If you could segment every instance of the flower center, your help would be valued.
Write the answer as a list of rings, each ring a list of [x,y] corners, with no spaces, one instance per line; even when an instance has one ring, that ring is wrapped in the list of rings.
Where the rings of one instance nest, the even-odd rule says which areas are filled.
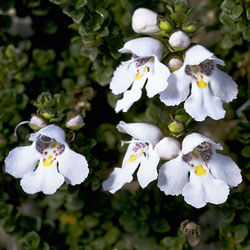
[[[206,174],[206,171],[201,164],[200,164],[196,166],[195,169],[195,174],[198,176],[202,176]]]
[[[189,166],[193,168],[196,175],[198,176],[202,176],[206,174],[206,169],[204,168],[208,168],[208,163],[210,160],[212,156],[212,149],[211,144],[207,142],[203,142],[198,146],[191,152],[187,154],[182,156],[183,161],[187,162]]]
[[[36,143],[36,150],[42,154],[42,162],[44,167],[47,167],[52,165],[55,160],[56,162],[57,157],[64,152],[65,148],[65,146],[64,145],[57,142],[53,139],[49,137],[42,135],[40,135],[37,140]]]
[[[148,57],[144,58],[138,58],[135,60],[137,69],[137,73],[135,79],[136,80],[140,80],[145,74],[145,73],[150,71],[150,67],[149,65],[154,62],[154,58],[152,57]]]
[[[137,70],[137,72],[135,80],[140,80],[143,76],[146,71],[149,71],[149,67],[146,66],[145,65],[141,74],[139,70]]]
[[[128,160],[131,164],[132,163],[138,159],[142,154],[146,155],[146,152],[148,148],[148,143],[144,142],[136,142],[134,145],[132,150],[134,154],[131,154],[131,155]]]
[[[196,82],[198,87],[202,89],[204,89],[207,87],[208,83],[209,82],[205,80],[206,77],[208,81],[209,80],[208,78],[212,73],[214,69],[215,66],[213,61],[209,60],[206,60],[204,61],[198,65],[187,65],[185,68],[185,73],[193,78]]]

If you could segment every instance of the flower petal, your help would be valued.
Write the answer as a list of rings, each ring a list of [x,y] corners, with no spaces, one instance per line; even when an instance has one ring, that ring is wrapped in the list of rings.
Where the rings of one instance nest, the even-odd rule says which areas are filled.
[[[222,101],[227,103],[230,102],[237,97],[238,92],[238,88],[237,85],[231,77],[226,73],[216,68],[213,72],[210,77],[210,83],[211,89],[214,95],[220,98]]]
[[[209,58],[213,56],[213,53],[208,50],[204,47],[200,45],[196,45],[187,50],[186,55],[185,53],[185,57],[184,64],[187,65],[199,65],[199,64],[207,59],[211,59]]]
[[[182,193],[183,189],[188,182],[188,175],[190,168],[187,163],[182,160],[182,156],[181,155],[176,158],[167,162],[167,163],[163,164],[159,171],[159,177],[158,184],[157,184],[161,191],[162,191],[167,195],[178,195]]]
[[[237,165],[235,163],[230,157],[215,153],[214,153],[212,158],[210,159],[209,163],[209,167],[212,174],[215,178],[220,179],[227,183],[228,185],[232,187],[236,187],[238,184],[242,182],[242,177],[240,172],[241,172]]]
[[[184,107],[187,113],[197,121],[201,121],[205,120],[206,117],[209,116],[214,119],[217,120],[224,118],[225,114],[225,110],[223,108],[223,104],[220,98],[213,96],[210,89],[207,86],[206,89],[201,89],[198,87],[196,82],[192,82],[192,88],[190,97],[185,101]]]
[[[153,38],[147,37],[143,37],[141,38],[137,38],[129,41],[124,44],[124,47],[119,50],[120,53],[131,53],[136,55],[140,57],[145,57],[156,56],[160,61],[164,48],[163,44],[158,40]]]
[[[20,183],[24,191],[29,194],[33,194],[41,191],[45,194],[51,194],[55,193],[58,188],[62,185],[64,181],[64,177],[60,174],[59,174],[57,170],[56,161],[54,164],[48,167],[44,167],[41,163],[38,167],[34,172],[30,172],[24,175]]]
[[[133,148],[134,144],[132,143],[131,143],[128,148],[126,153],[122,164],[122,168],[115,168],[108,178],[108,179],[104,181],[102,186],[104,190],[108,190],[109,192],[114,193],[121,188],[127,183],[131,182],[133,178],[133,174],[138,166],[141,160],[141,157],[139,157],[132,162],[129,161],[129,159],[133,153]]]
[[[155,145],[163,136],[163,134],[161,130],[156,126],[151,124],[145,123],[126,123],[122,121],[120,121],[120,122],[117,126],[118,131],[124,133],[126,133],[130,135],[134,138],[139,140],[151,143],[153,145]]]
[[[206,205],[206,203],[221,204],[225,202],[229,193],[229,189],[227,185],[224,181],[218,180],[213,178],[209,172],[203,176],[198,176],[193,172],[195,171],[191,171],[190,174],[190,181],[184,188],[182,194],[184,196],[184,200],[189,204],[197,208],[200,208]]]
[[[207,142],[211,144],[212,145],[214,149],[223,150],[223,147],[219,144],[217,144],[210,139],[198,133],[194,133],[187,135],[184,139],[182,143],[182,153],[185,154],[189,153],[189,152],[193,151],[194,148],[198,146],[203,142]]]
[[[148,97],[150,98],[159,93],[167,88],[168,84],[167,80],[170,74],[168,67],[163,64],[155,57],[154,62],[154,68],[150,70],[153,70],[153,73],[148,77],[148,81],[146,85],[146,89]]]
[[[158,175],[157,170],[157,166],[159,162],[160,158],[158,154],[153,150],[152,145],[150,145],[148,150],[147,151],[147,156],[142,156],[140,165],[139,169],[137,173],[137,178],[139,183],[142,188],[145,188],[151,182],[156,179]]]
[[[110,89],[111,89],[113,94],[117,95],[125,92],[132,84],[136,77],[136,67],[135,63],[131,60],[120,64],[116,69],[114,72],[113,77],[110,83]]]
[[[123,112],[127,112],[133,104],[141,98],[142,92],[141,88],[135,87],[132,86],[131,90],[124,92],[124,94],[123,98],[117,101],[116,105],[115,110],[117,113],[121,111],[122,110]]]
[[[16,178],[20,178],[24,176],[25,174],[34,170],[36,166],[37,161],[40,159],[41,155],[36,149],[35,146],[35,142],[31,144],[33,145],[28,146],[18,147],[10,151],[6,159],[5,160],[5,171]]]
[[[225,66],[225,65],[224,61],[218,58],[214,55],[212,56],[208,59],[216,62],[214,63],[221,65],[221,66]]]
[[[168,106],[172,106],[177,105],[184,101],[187,97],[190,91],[189,88],[192,78],[185,73],[185,66],[184,66],[179,69],[179,70],[172,72],[167,80],[168,84],[168,86],[164,91],[160,93],[160,100]]]
[[[59,167],[58,168],[59,172],[65,177],[66,182],[72,185],[74,185],[82,183],[88,175],[89,171],[88,166],[88,164],[85,157],[84,156],[80,154],[75,152],[68,147],[68,145],[65,145],[65,151],[58,158]]]
[[[113,194],[114,193],[123,187],[126,183],[130,183],[133,179],[133,174],[137,166],[133,165],[130,169],[130,171],[127,170],[123,168],[115,168],[108,178],[108,179],[105,180],[102,185],[103,189],[108,191]]]
[[[31,134],[29,140],[32,141],[36,141],[39,135],[43,135],[54,139],[58,142],[62,144],[66,143],[65,142],[65,134],[64,130],[57,126],[53,124],[51,124],[39,130],[38,132],[34,133]]]

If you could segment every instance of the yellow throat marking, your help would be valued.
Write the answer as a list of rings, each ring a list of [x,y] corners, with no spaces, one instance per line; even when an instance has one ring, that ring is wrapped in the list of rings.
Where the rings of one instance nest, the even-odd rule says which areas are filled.
[[[128,160],[131,164],[133,162],[145,152],[145,149],[142,149],[141,152],[130,156],[129,160]]]
[[[206,174],[206,171],[201,164],[200,164],[196,166],[195,169],[195,174],[198,176],[202,176]]]
[[[200,79],[201,80],[197,81],[197,84],[199,88],[203,88],[203,89],[207,87],[207,84],[204,80],[204,79],[203,75],[200,75]]]
[[[142,74],[138,72],[136,75],[135,81],[136,80],[140,80],[143,76],[146,71],[147,71],[148,67],[146,65],[143,69],[143,73]]]
[[[49,162],[47,159],[43,159],[43,166],[47,167],[52,165],[53,164],[53,160],[49,160]]]
[[[207,87],[207,83],[202,79],[198,81],[197,84],[199,88],[206,88]]]
[[[134,154],[136,155],[131,155],[128,161],[132,163],[133,162],[138,158],[139,154]]]

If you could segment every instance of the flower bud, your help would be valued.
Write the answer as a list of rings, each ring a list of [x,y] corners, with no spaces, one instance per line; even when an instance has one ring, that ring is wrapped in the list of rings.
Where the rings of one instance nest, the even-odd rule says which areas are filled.
[[[158,25],[161,31],[163,31],[165,33],[171,33],[173,29],[173,26],[170,21],[166,19],[161,17],[162,18],[158,18]]]
[[[78,130],[84,126],[83,117],[81,115],[78,115],[74,116],[68,119],[65,124],[66,127],[73,130]]]
[[[169,160],[174,158],[179,154],[180,150],[180,143],[176,140],[174,138],[168,137],[164,137],[163,139],[159,141],[155,147],[155,151],[157,152],[161,159],[165,160]]]
[[[174,122],[171,122],[168,126],[169,131],[175,134],[178,134],[184,131],[184,127],[183,124],[177,121],[172,121]]]
[[[182,28],[185,32],[189,33],[193,33],[197,31],[203,24],[202,22],[198,20],[199,21],[190,21],[184,24],[183,24]]]
[[[183,65],[183,61],[181,57],[175,56],[174,56],[170,58],[167,65],[171,71],[172,72],[178,70]]]
[[[190,39],[188,35],[185,32],[181,31],[176,31],[171,35],[169,39],[169,43],[172,48],[177,51],[180,51],[186,49],[190,44]]]
[[[157,13],[145,8],[138,8],[140,9],[136,9],[132,17],[132,26],[133,30],[137,33],[146,34],[152,34],[159,33],[160,31],[159,27],[157,25]]]
[[[50,119],[54,117],[55,116],[55,112],[53,110],[49,109],[44,109],[40,111],[40,115],[44,118],[46,119]]]
[[[171,20],[172,20],[177,23],[181,24],[185,22],[187,19],[187,14],[185,13],[178,13],[174,12],[176,13],[171,13],[170,16]]]
[[[47,124],[43,118],[39,115],[35,114],[33,114],[28,124],[30,127],[31,128],[35,131],[37,131],[46,126],[47,126]]]
[[[188,7],[184,5],[175,5],[174,10],[176,11],[174,12],[181,13],[185,13],[187,11]]]

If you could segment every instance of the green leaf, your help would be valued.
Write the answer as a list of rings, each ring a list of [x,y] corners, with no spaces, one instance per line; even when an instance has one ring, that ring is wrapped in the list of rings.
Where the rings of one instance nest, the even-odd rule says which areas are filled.
[[[23,215],[21,216],[20,217],[18,223],[20,227],[27,231],[33,231],[31,230],[39,231],[41,227],[41,218],[39,217],[35,217]]]
[[[243,225],[237,225],[234,229],[234,236],[237,243],[239,243],[243,241],[245,241],[243,240],[247,237],[248,233],[248,229],[247,226],[242,224]]]
[[[8,45],[5,51],[5,53],[6,57],[11,59],[12,57],[13,59],[16,54],[16,50],[13,44],[9,44],[11,45]]]
[[[99,219],[91,215],[86,215],[85,217],[84,215],[83,222],[84,227],[89,229],[90,228],[96,227],[99,223]]]
[[[40,243],[40,239],[39,235],[36,232],[32,231],[34,232],[30,232],[25,235],[23,240],[22,241],[20,249],[23,250],[33,250],[38,249],[39,243]]]
[[[247,41],[250,41],[250,28],[249,27],[245,30],[244,30],[243,34],[243,38]]]
[[[105,237],[103,237],[106,243],[110,245],[114,244],[118,239],[120,236],[120,232],[118,228],[117,227],[113,227],[103,236]]]
[[[77,0],[75,5],[76,9],[79,9],[85,6],[88,2],[88,0]]]
[[[170,227],[166,219],[164,218],[159,219],[161,220],[154,220],[152,224],[152,227],[155,232],[160,233],[165,233],[169,231],[170,229]]]
[[[241,152],[242,156],[246,158],[250,158],[250,145],[246,146],[245,146]]]
[[[0,202],[0,219],[4,219],[9,217],[13,209],[13,205],[4,203],[5,202]]]
[[[123,213],[119,218],[119,222],[126,232],[131,232],[136,231],[137,227],[137,223],[135,219],[135,218],[132,217],[128,214],[127,213]]]
[[[162,246],[161,246],[156,243],[154,238],[153,237],[151,238],[142,238],[138,239],[135,241],[135,245],[134,246],[136,250],[164,250]]]

